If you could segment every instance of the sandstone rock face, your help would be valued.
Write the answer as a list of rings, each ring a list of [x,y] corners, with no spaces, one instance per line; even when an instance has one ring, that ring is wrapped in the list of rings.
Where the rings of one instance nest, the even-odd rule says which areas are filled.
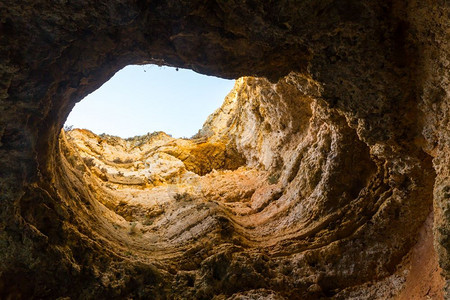
[[[446,1],[209,1],[52,1],[2,1],[0,17],[0,109],[0,297],[18,299],[69,297],[75,299],[109,298],[200,299],[418,299],[450,297],[449,217],[450,167],[450,4]],[[60,131],[73,105],[104,82],[121,67],[130,64],[152,63],[190,68],[203,73],[239,79],[221,106],[193,139],[177,140],[161,132],[126,140],[108,136],[97,136],[84,130]]]

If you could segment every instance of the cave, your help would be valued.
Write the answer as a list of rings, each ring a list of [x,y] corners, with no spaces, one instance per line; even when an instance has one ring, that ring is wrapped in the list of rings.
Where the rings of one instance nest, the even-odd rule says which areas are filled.
[[[431,2],[419,1],[175,1],[120,0],[108,1],[5,1],[1,7],[0,17],[0,106],[3,112],[0,121],[0,299],[448,299],[450,262],[449,256],[450,134],[450,4],[444,0]],[[152,64],[182,68],[237,81],[221,108],[210,116],[198,134],[190,139],[175,139],[158,132],[126,141],[79,130],[67,132],[61,129],[74,105],[124,67],[133,64]],[[154,172],[144,178],[140,172],[151,167]],[[123,154],[101,152],[113,148]]]

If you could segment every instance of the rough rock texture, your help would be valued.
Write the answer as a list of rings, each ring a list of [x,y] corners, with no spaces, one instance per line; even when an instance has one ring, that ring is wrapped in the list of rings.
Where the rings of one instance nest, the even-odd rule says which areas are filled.
[[[0,294],[2,298],[53,298],[258,299],[314,299],[331,297],[337,299],[450,298],[450,81],[450,6],[448,1],[175,1],[5,1],[0,4],[0,112]],[[131,64],[153,63],[190,68],[203,73],[226,77],[257,76],[240,78],[222,107],[209,118],[194,140],[175,140],[161,134],[128,141],[76,131],[64,135],[60,130],[73,105],[112,76],[120,67]]]

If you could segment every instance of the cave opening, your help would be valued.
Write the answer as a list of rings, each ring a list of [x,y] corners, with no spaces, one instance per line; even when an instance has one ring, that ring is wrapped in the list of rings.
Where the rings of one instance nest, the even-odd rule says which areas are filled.
[[[87,129],[97,134],[106,134],[123,138],[129,138],[154,132],[161,131],[176,138],[188,138],[196,134],[210,114],[220,107],[225,97],[233,89],[234,81],[212,76],[203,75],[190,70],[149,64],[147,65],[129,65],[120,70],[111,78],[96,90],[77,103],[70,113],[65,123],[65,129],[72,128]]]

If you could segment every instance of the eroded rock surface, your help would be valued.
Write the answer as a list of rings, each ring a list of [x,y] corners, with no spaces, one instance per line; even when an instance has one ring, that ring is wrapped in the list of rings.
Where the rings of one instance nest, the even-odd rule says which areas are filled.
[[[0,79],[0,163],[0,296],[15,299],[69,297],[75,299],[111,298],[200,299],[404,299],[449,298],[449,156],[449,105],[450,9],[447,1],[228,1],[82,1],[4,1],[0,6]],[[240,78],[220,109],[210,116],[197,136],[190,140],[176,140],[162,133],[126,140],[75,130],[65,134],[60,129],[73,105],[108,79],[115,71],[130,63],[152,63],[191,68],[199,72],[226,77],[257,76]]]

